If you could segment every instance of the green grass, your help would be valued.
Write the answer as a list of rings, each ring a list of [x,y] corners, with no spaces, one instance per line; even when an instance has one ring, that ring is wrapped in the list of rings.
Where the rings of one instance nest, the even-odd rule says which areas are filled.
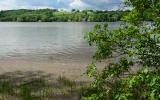
[[[41,75],[38,73],[35,74],[35,72],[25,72],[27,73],[19,72],[12,73],[7,73],[3,75],[0,75],[0,100],[74,100],[72,99],[77,100],[79,99],[81,95],[83,90],[85,89],[86,83],[80,82],[75,82],[70,80],[65,77],[61,76],[57,78],[51,78],[50,75]],[[42,74],[44,74],[43,72]]]

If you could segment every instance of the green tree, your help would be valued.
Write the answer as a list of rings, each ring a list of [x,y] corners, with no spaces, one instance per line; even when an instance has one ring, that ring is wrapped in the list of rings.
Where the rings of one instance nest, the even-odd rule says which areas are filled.
[[[159,42],[160,42],[158,37],[160,33],[160,15],[159,17],[160,9],[160,0],[125,0],[125,4],[133,7],[132,11],[127,14],[123,19],[122,25],[117,29],[112,30],[108,29],[108,24],[100,25],[96,25],[93,31],[89,32],[85,35],[85,39],[89,42],[90,45],[96,45],[96,50],[95,54],[93,58],[93,62],[87,67],[87,76],[95,78],[91,85],[89,89],[83,94],[82,100],[160,100],[160,84],[159,86],[160,80],[160,49]],[[116,60],[106,66],[102,71],[99,71],[97,67],[96,68],[96,63],[102,60],[107,59],[112,59]],[[130,68],[135,68],[136,66],[139,67],[135,73],[130,74],[125,78],[119,78],[117,81],[116,78],[124,75],[124,73],[130,72]],[[144,19],[151,19],[153,22],[145,22]]]
[[[102,11],[84,10],[83,11],[75,10],[75,9],[70,12],[63,11],[59,11],[55,9],[48,9],[32,10],[20,9],[18,10],[14,10],[0,11],[0,21],[12,21],[29,22],[41,21],[45,22],[60,21],[78,21],[76,22],[83,21],[89,21],[93,22],[98,21],[96,22],[107,21],[114,21],[116,20],[112,20],[116,17],[117,19],[117,16],[119,21],[121,17],[121,16],[127,12],[125,11],[120,11],[122,12],[116,11]],[[110,15],[115,15],[113,16],[108,16]]]

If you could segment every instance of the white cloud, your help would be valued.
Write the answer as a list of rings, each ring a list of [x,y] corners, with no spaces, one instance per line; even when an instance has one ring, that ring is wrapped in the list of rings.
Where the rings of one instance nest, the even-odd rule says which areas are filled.
[[[110,10],[116,11],[114,10],[119,10],[121,8],[117,5],[113,6]]]
[[[17,6],[13,4],[16,4],[16,0],[1,0],[0,3],[0,9],[4,10],[11,9],[12,9],[16,7]]]
[[[48,8],[51,9],[55,9],[53,7],[47,6],[20,6],[22,7],[18,7],[14,9],[44,9]]]
[[[103,10],[110,9],[114,10],[117,9],[116,3],[120,3],[122,1],[120,0],[0,0],[0,10],[4,10],[17,9],[38,9],[47,8],[64,9],[99,9]]]
[[[99,0],[97,1],[101,3],[109,3],[113,0]],[[98,0],[96,0],[92,0],[95,2]]]
[[[17,0],[1,0],[0,3],[0,10],[5,10],[18,9],[39,9],[48,8],[53,9],[53,7],[45,5],[44,6],[38,5],[33,5],[27,2],[20,2]]]
[[[119,5],[115,5],[109,10],[115,10],[113,11],[118,10],[124,10],[122,11],[128,10],[132,10],[134,8],[127,6],[123,5],[125,4],[121,4]]]
[[[71,0],[73,1],[69,4],[70,8],[75,8],[84,9],[89,7],[90,6],[86,4],[81,0]]]

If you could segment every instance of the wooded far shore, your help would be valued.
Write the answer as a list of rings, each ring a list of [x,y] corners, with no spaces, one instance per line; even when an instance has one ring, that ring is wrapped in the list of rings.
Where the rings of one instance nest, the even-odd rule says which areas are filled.
[[[20,9],[18,10],[8,10],[0,11],[0,21],[3,22],[109,22],[120,21],[122,17],[123,16],[129,12],[129,11],[109,11],[91,10],[84,10],[80,11],[80,10],[73,9],[70,11],[64,11],[62,10],[60,11],[56,9],[46,9],[32,10],[24,9]]]

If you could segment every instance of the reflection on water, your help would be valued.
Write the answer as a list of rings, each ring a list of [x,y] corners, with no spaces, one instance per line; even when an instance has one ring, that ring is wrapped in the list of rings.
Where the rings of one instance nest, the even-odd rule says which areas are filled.
[[[49,23],[25,23],[5,22],[6,23],[1,22],[0,25],[0,57],[21,57],[28,56],[53,55],[55,54],[67,56],[72,55],[82,55],[87,56],[91,54],[92,51],[93,53],[93,48],[89,47],[85,40],[83,39],[84,33],[92,29],[93,27],[96,23],[65,23],[61,22]],[[111,23],[112,27],[116,25],[115,23]]]

